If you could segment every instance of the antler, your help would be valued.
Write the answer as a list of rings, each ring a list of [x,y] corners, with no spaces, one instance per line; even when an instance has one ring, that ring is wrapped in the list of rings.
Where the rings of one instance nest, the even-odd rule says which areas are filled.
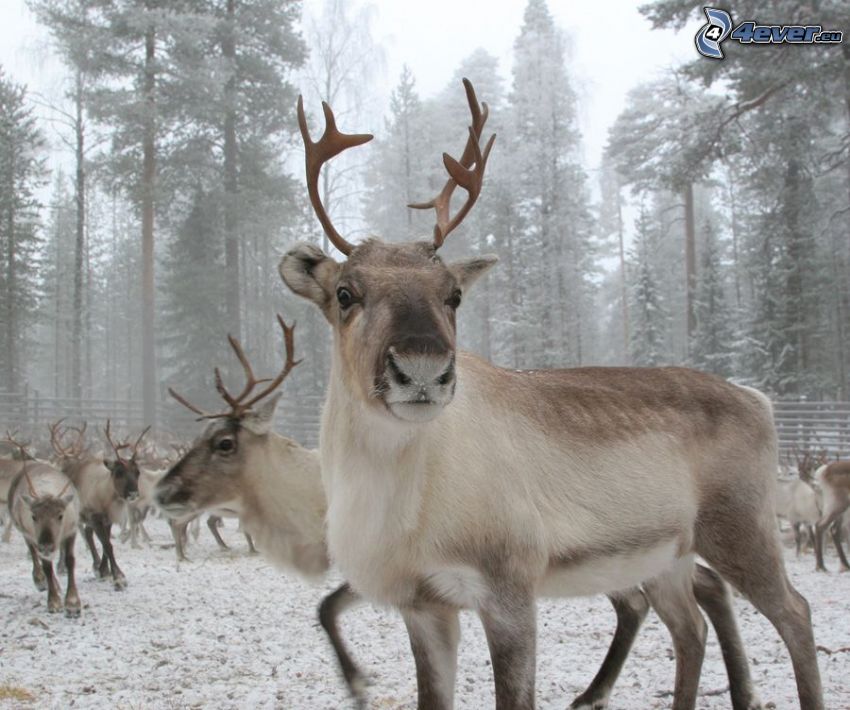
[[[32,458],[26,448],[29,444],[24,444],[20,442],[15,438],[17,433],[7,430],[5,441],[18,448],[22,456],[23,466],[22,470],[23,476],[26,481],[31,497],[37,500],[38,494],[28,473],[29,462]]]
[[[151,429],[151,425],[148,425],[140,434],[132,448],[133,449],[133,453],[131,458],[136,458],[138,452],[138,448],[141,442],[145,436]]]
[[[228,340],[245,373],[246,382],[241,392],[234,396],[225,387],[221,373],[218,367],[214,369],[216,389],[231,409],[216,413],[206,412],[189,402],[171,388],[167,389],[171,396],[193,412],[199,415],[198,420],[241,416],[260,400],[266,397],[281,385],[293,368],[302,361],[294,359],[294,332],[295,324],[288,326],[279,314],[277,320],[283,331],[286,355],[286,360],[282,369],[274,379],[257,379],[239,341],[230,334]],[[269,384],[258,393],[251,396],[255,388],[264,382]]]
[[[354,246],[340,235],[334,227],[322,203],[318,188],[318,178],[323,164],[346,149],[364,144],[374,137],[370,134],[344,134],[337,129],[334,115],[330,107],[326,102],[322,102],[325,121],[325,129],[320,139],[316,142],[311,140],[303,105],[303,97],[299,96],[297,107],[298,122],[305,148],[305,159],[308,193],[315,212],[327,236],[337,249],[345,255],[349,255]]]
[[[117,444],[111,437],[111,419],[108,418],[105,429],[105,435],[117,458],[121,460],[124,460],[120,453],[121,450],[131,448],[128,442],[122,442]]]
[[[87,421],[80,427],[75,427],[71,426],[59,429],[61,424],[66,418],[62,418],[48,426],[50,434],[51,445],[56,455],[62,458],[76,458],[80,456],[84,449],[84,438],[87,427]],[[73,431],[77,432],[76,440],[67,448],[62,444],[62,440],[69,431]]]
[[[434,229],[434,245],[437,250],[444,242],[449,233],[455,229],[464,219],[478,198],[482,187],[485,167],[496,136],[491,135],[482,153],[479,143],[482,131],[489,115],[488,105],[484,102],[479,105],[474,89],[470,81],[464,77],[463,82],[472,117],[468,139],[460,160],[456,160],[446,153],[443,153],[443,163],[450,177],[440,192],[432,200],[421,203],[412,203],[407,206],[414,209],[425,209],[434,208],[436,215],[436,223]],[[467,193],[467,200],[454,217],[450,218],[450,206],[452,194],[459,184]]]
[[[6,432],[5,442],[18,449],[22,460],[24,461],[32,459],[32,458],[27,449],[30,443],[22,443],[18,441],[16,437],[18,433],[17,430],[13,432],[7,429]]]
[[[62,446],[61,440],[68,429],[59,430],[64,418],[62,418],[51,424],[48,424],[51,446],[58,457],[66,457],[70,456],[67,449]]]

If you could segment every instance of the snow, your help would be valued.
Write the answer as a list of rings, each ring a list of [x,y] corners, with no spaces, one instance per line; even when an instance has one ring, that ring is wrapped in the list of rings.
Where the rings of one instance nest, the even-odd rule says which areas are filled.
[[[319,599],[341,581],[336,577],[317,587],[272,567],[259,556],[248,555],[245,542],[231,520],[223,535],[233,549],[220,552],[206,530],[188,552],[192,561],[177,565],[166,524],[154,519],[147,524],[155,545],[137,551],[116,542],[116,556],[129,581],[126,591],[114,591],[110,582],[95,580],[83,541],[77,538],[78,584],[84,607],[79,621],[46,613],[46,592],[36,592],[30,576],[30,563],[19,534],[0,548],[0,699],[0,708],[248,708],[337,709],[351,706],[315,613]],[[606,599],[600,598],[539,602],[537,699],[539,708],[563,710],[593,676],[608,646],[615,617]],[[834,652],[819,652],[828,708],[850,708],[850,574],[838,574],[835,556],[826,558],[830,573],[816,575],[811,554],[795,559],[791,549],[785,551],[791,580],[812,604],[817,644]],[[415,708],[415,681],[412,660],[402,622],[396,613],[366,605],[345,613],[341,625],[354,654],[374,682],[369,690],[370,708]],[[611,710],[669,708],[674,671],[670,639],[660,621],[651,612],[611,698]],[[755,680],[763,700],[783,709],[797,706],[791,663],[775,630],[746,601],[735,601]],[[473,614],[465,613],[457,679],[457,708],[493,708],[492,678],[484,635]],[[711,635],[701,681],[699,710],[729,708],[727,685],[718,646]],[[23,690],[33,699],[20,700]]]

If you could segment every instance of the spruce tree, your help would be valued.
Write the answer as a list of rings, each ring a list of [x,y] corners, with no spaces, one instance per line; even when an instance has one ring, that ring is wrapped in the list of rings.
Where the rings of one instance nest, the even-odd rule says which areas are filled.
[[[631,327],[630,338],[632,364],[639,366],[656,366],[665,362],[665,345],[667,325],[667,318],[652,260],[654,255],[656,238],[654,226],[646,209],[642,204],[635,226],[635,236],[632,251],[632,262],[629,272],[631,283]]]
[[[26,88],[9,79],[0,66],[0,305],[0,385],[7,391],[20,391],[26,380],[26,358],[36,320],[40,291],[39,268],[41,259],[40,204],[37,195],[45,180],[43,156],[45,141],[26,98]]]

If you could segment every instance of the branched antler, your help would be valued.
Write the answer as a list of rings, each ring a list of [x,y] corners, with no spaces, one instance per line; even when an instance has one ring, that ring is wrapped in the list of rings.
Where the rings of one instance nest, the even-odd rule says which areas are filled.
[[[220,370],[217,366],[214,370],[216,389],[230,408],[222,412],[209,413],[192,404],[171,388],[168,389],[170,396],[199,416],[197,420],[231,417],[240,417],[256,403],[270,394],[281,385],[293,368],[302,361],[294,359],[294,332],[295,324],[288,326],[280,315],[276,316],[284,336],[286,360],[282,369],[275,378],[256,379],[252,367],[239,341],[230,334],[228,340],[244,371],[246,381],[241,391],[236,395],[231,394],[224,384]],[[259,393],[253,394],[256,386],[268,383]]]
[[[32,442],[22,443],[17,438],[18,433],[17,430],[13,432],[7,429],[6,432],[6,436],[3,441],[18,449],[18,451],[22,461],[32,460],[33,456],[29,453],[28,448]]]
[[[111,420],[107,418],[107,423],[105,429],[105,434],[108,442],[113,449],[116,457],[124,463],[128,463],[137,457],[138,448],[143,438],[147,434],[151,427],[150,425],[143,430],[134,444],[130,444],[129,439],[116,443],[111,436]],[[129,458],[123,457],[120,452],[129,448],[132,452]]]
[[[482,188],[484,172],[489,155],[495,140],[495,134],[491,135],[482,152],[480,145],[481,135],[489,114],[489,109],[486,102],[479,104],[473,87],[470,81],[464,77],[463,82],[472,117],[468,139],[460,160],[456,160],[446,153],[443,153],[443,162],[450,177],[440,192],[430,201],[419,203],[412,203],[407,206],[416,209],[434,209],[436,213],[436,223],[434,229],[434,245],[437,250],[444,242],[449,233],[455,229],[464,219],[476,201]],[[454,216],[450,218],[450,207],[452,194],[458,185],[467,192],[467,200]]]
[[[87,427],[87,423],[83,423],[82,427],[74,427],[72,426],[61,428],[64,418],[48,425],[50,433],[51,446],[58,457],[63,458],[79,458],[84,449],[84,438]],[[69,431],[73,431],[77,432],[76,440],[67,448],[62,442]]]
[[[23,444],[16,439],[17,431],[13,432],[6,430],[6,437],[3,441],[7,442],[15,447],[19,450],[23,464],[22,472],[28,488],[30,496],[34,499],[38,499],[38,494],[29,475],[28,469],[29,463],[33,458],[29,453],[27,449],[29,443]]]
[[[338,130],[332,110],[326,102],[321,102],[325,120],[325,129],[320,139],[315,142],[311,140],[303,105],[303,97],[299,96],[297,107],[298,122],[305,148],[305,161],[308,193],[315,212],[327,236],[337,249],[345,255],[349,255],[354,246],[344,239],[334,227],[322,203],[318,185],[319,174],[323,164],[346,149],[364,144],[374,137],[370,134],[344,134]]]

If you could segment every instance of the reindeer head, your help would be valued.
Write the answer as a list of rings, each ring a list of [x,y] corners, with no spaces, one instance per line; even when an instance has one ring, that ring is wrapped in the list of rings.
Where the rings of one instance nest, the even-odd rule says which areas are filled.
[[[228,405],[226,410],[218,413],[207,413],[189,402],[170,388],[169,393],[179,402],[198,415],[198,421],[209,420],[201,435],[170,469],[157,485],[153,496],[159,507],[170,517],[181,517],[190,513],[207,509],[233,509],[237,513],[242,487],[239,483],[248,466],[264,464],[252,457],[271,430],[276,406],[281,394],[277,389],[299,361],[294,360],[294,325],[289,327],[279,315],[277,320],[284,334],[286,360],[282,369],[274,379],[257,379],[239,341],[228,335],[228,340],[243,368],[247,380],[239,395],[232,395],[225,387],[219,368],[215,369],[216,389]],[[253,392],[259,384],[267,384],[258,392]]]
[[[19,493],[25,509],[20,516],[25,535],[34,542],[37,553],[42,559],[50,561],[54,559],[66,525],[65,517],[67,508],[76,501],[76,493],[69,480],[57,495],[39,495],[34,486],[28,470],[25,468],[21,475],[26,488]]]
[[[459,225],[480,195],[485,167],[495,136],[481,150],[480,138],[489,113],[486,103],[479,105],[470,81],[463,79],[472,118],[467,144],[459,162],[445,153],[442,159],[450,177],[435,199],[409,207],[435,209],[437,217],[432,240],[404,244],[384,243],[375,238],[353,246],[335,230],[319,198],[318,179],[322,164],[344,150],[371,140],[371,135],[345,135],[337,129],[331,108],[323,102],[326,130],[318,142],[310,140],[301,98],[298,103],[298,119],[305,146],[308,190],[314,210],[331,242],[349,259],[340,264],[313,245],[300,244],[284,255],[278,271],[291,290],[317,304],[335,331],[336,361],[347,389],[365,405],[394,419],[418,423],[432,419],[452,400],[455,386],[456,312],[467,289],[497,261],[493,256],[482,256],[451,263],[444,262],[437,252],[450,232]],[[451,196],[458,184],[467,191],[467,200],[454,216],[450,217]]]
[[[114,489],[120,500],[133,501],[139,497],[138,483],[140,474],[137,458],[140,443],[151,427],[146,427],[139,436],[134,445],[127,440],[118,442],[114,441],[111,435],[111,421],[107,420],[105,434],[108,442],[113,450],[115,459],[104,459],[104,464],[109,471]],[[129,457],[121,452],[130,451]]]

